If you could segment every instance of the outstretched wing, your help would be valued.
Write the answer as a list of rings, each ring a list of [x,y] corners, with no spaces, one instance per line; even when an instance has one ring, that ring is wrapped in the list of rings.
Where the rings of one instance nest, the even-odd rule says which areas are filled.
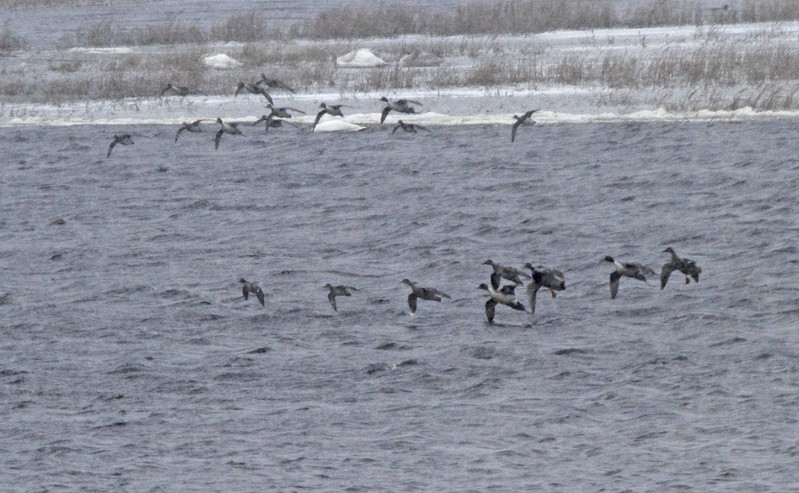
[[[527,297],[530,309],[531,314],[535,314],[536,304],[536,300],[537,292],[541,286],[534,282],[529,284],[527,288]]]
[[[224,134],[224,129],[221,129],[216,133],[215,138],[215,150],[218,150],[218,148],[223,132]]]
[[[327,111],[326,108],[318,113],[315,119],[314,123],[312,127],[312,130],[315,129],[316,124],[317,125],[321,118]]]
[[[487,319],[489,324],[493,324],[494,317],[495,313],[496,301],[490,298],[485,304],[485,310]]]
[[[661,283],[661,291],[665,287],[667,283],[670,276],[674,269],[674,265],[670,262],[663,265],[661,271],[660,279]]]
[[[174,142],[177,142],[179,135],[184,131],[185,127],[183,126],[181,126],[178,130],[175,137]]]
[[[615,271],[610,274],[610,286],[611,298],[614,300],[618,292],[619,285],[619,281],[622,275]]]
[[[107,151],[107,158],[110,157],[112,151],[114,147],[117,143],[117,139],[114,139],[110,144]]]
[[[386,106],[383,110],[381,116],[380,121],[381,125],[385,120],[388,114],[390,113],[391,109],[389,106]]]
[[[334,310],[335,311],[337,311],[336,301],[335,300],[335,296],[332,291],[328,294],[328,298],[329,302]]]
[[[410,293],[412,294],[409,294],[407,300],[411,313],[415,313],[416,312],[417,304],[417,297],[414,293]]]

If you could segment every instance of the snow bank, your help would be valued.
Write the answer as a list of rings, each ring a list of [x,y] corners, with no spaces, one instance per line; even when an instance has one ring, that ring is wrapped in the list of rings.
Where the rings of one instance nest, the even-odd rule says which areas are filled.
[[[357,49],[337,58],[337,66],[345,68],[371,68],[383,66],[387,63],[375,55],[370,49]]]
[[[203,57],[203,63],[207,66],[217,69],[229,69],[238,67],[243,65],[242,63],[232,58],[225,54],[216,54],[212,55],[207,55]]]

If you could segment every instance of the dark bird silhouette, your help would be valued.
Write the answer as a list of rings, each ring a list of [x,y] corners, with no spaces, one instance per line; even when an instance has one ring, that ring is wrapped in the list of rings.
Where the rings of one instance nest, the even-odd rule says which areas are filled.
[[[166,93],[170,91],[176,95],[181,96],[186,96],[192,94],[198,94],[207,95],[201,91],[196,89],[192,89],[186,86],[176,86],[169,82],[166,87],[161,91],[160,96],[162,97]]]
[[[332,116],[344,116],[341,110],[342,105],[326,105],[323,101],[320,105],[321,111],[318,112],[313,125],[312,130],[314,129],[324,114],[328,114]]]
[[[513,115],[513,117],[516,121],[512,124],[511,138],[511,142],[515,141],[515,138],[518,127],[522,125],[532,125],[535,123],[529,118],[536,112],[540,110],[536,109],[527,112],[521,116]]]
[[[238,127],[238,123],[224,123],[221,118],[217,118],[216,122],[217,121],[221,126],[220,130],[218,130],[215,136],[215,150],[218,150],[219,144],[223,134],[228,133],[232,135],[243,135],[241,131]]]
[[[111,153],[113,149],[117,144],[126,145],[130,145],[134,144],[130,134],[122,134],[120,135],[114,134],[111,142],[108,148],[107,153],[107,158],[110,157]]]
[[[243,89],[253,94],[259,94],[264,96],[270,104],[273,104],[273,100],[267,91],[261,87],[254,84],[247,83],[243,82],[239,82],[234,97],[236,97]]]
[[[408,296],[407,300],[411,313],[415,313],[417,306],[417,299],[427,300],[440,302],[444,298],[450,298],[450,296],[443,292],[433,288],[421,287],[417,286],[408,279],[403,279],[401,282],[409,285],[412,291]]]
[[[268,78],[262,72],[260,79],[256,83],[256,85],[264,84],[271,88],[275,89],[278,88],[286,90],[292,93],[295,93],[295,90],[291,88],[282,82],[276,79]]]
[[[532,278],[529,275],[522,271],[513,267],[507,267],[496,263],[489,259],[485,261],[483,265],[491,265],[494,271],[491,276],[491,283],[494,289],[499,289],[500,279],[503,278],[516,284],[522,285],[524,284],[521,279],[523,277],[528,279]]]
[[[181,126],[177,131],[174,141],[177,142],[180,135],[183,131],[187,131],[197,133],[203,131],[200,123],[204,120],[200,119],[195,121],[191,123],[183,122]]]
[[[277,108],[271,104],[267,104],[267,108],[269,108],[271,112],[270,115],[274,117],[281,118],[292,118],[292,115],[288,112],[289,110],[305,114],[305,112],[301,110],[289,107],[281,107]]]
[[[673,271],[677,270],[685,275],[685,283],[689,285],[691,276],[698,284],[699,275],[702,271],[701,267],[697,266],[695,261],[687,258],[680,258],[676,253],[672,247],[668,247],[662,252],[671,254],[671,258],[670,261],[663,265],[661,271],[661,290],[665,287],[668,281],[670,275]]]
[[[392,133],[393,135],[399,128],[406,132],[411,133],[417,133],[417,129],[430,133],[429,129],[421,125],[417,124],[409,124],[405,123],[401,120],[397,120],[397,125],[393,128]]]
[[[487,290],[491,298],[485,302],[485,312],[489,324],[493,324],[496,304],[500,304],[508,306],[514,310],[525,311],[525,307],[519,302],[515,295],[515,285],[506,285],[499,289],[493,286],[489,286],[482,282],[477,288]]]
[[[380,101],[386,102],[387,106],[385,106],[382,112],[380,122],[382,124],[386,118],[390,111],[394,111],[404,113],[415,113],[415,108],[411,105],[423,105],[420,102],[411,100],[401,99],[394,101],[390,101],[385,97],[381,97]]]
[[[613,264],[615,270],[610,275],[610,286],[611,298],[615,300],[619,286],[619,282],[622,277],[628,277],[645,282],[647,281],[645,276],[654,274],[654,270],[639,263],[620,263],[609,256],[605,256],[604,260]]]
[[[351,296],[351,291],[357,291],[355,287],[340,285],[334,286],[328,283],[324,287],[329,289],[328,298],[329,301],[334,310],[337,311],[336,300],[335,301],[336,296]]]
[[[259,287],[257,283],[251,282],[246,281],[244,278],[240,278],[239,282],[242,283],[242,292],[245,299],[247,301],[250,293],[255,294],[258,300],[263,307],[265,304],[265,296],[263,290]]]
[[[524,266],[532,271],[532,280],[527,289],[527,293],[530,313],[535,314],[536,304],[536,299],[537,291],[543,287],[550,289],[552,298],[556,298],[556,291],[560,291],[565,290],[565,279],[563,273],[558,270],[545,268],[540,266],[535,267],[529,262]]]

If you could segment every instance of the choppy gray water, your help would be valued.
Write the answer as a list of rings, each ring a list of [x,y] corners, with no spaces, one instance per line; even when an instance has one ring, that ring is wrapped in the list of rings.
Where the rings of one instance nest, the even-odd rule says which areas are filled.
[[[0,424],[3,491],[411,491],[630,490],[758,491],[795,489],[799,395],[797,251],[799,167],[795,120],[734,123],[552,125],[522,129],[512,146],[507,126],[433,128],[433,134],[392,135],[384,128],[355,133],[312,134],[291,128],[269,132],[246,128],[244,138],[225,135],[218,152],[213,152],[213,125],[203,134],[184,133],[174,145],[175,126],[0,128],[3,163],[0,169]],[[495,327],[486,325],[479,283],[488,279],[487,258],[520,267],[526,260],[562,269],[568,288],[555,299],[540,295],[536,317],[498,307]],[[665,289],[624,278],[617,299],[609,299],[607,254],[660,269],[668,245],[702,265],[700,283],[686,285],[676,273]],[[405,277],[449,292],[452,302],[421,302],[416,316],[407,313]],[[241,297],[238,277],[259,281],[268,294],[265,307]],[[360,290],[331,310],[323,284],[351,284]],[[133,132],[135,146],[118,146],[103,160],[112,132]]]

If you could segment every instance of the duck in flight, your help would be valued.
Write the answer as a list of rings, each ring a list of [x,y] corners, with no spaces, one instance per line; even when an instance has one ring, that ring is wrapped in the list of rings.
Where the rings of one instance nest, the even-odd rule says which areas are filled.
[[[134,143],[130,134],[119,134],[121,135],[114,134],[111,142],[108,148],[107,153],[107,159],[111,154],[113,149],[117,144],[126,145],[130,145],[134,144]]]
[[[503,278],[516,284],[520,285],[524,284],[521,279],[523,277],[527,279],[531,278],[529,275],[522,271],[513,267],[509,267],[496,263],[489,259],[484,262],[483,265],[491,265],[494,271],[491,276],[491,283],[494,289],[499,289],[500,278]]]
[[[292,93],[295,93],[295,90],[294,90],[279,80],[266,77],[266,75],[262,73],[260,79],[256,81],[256,85],[264,84],[273,89],[279,88],[284,89]]]
[[[413,133],[417,133],[417,130],[427,131],[425,132],[432,133],[429,129],[421,125],[417,124],[409,124],[405,123],[401,120],[397,120],[397,125],[393,128],[392,133],[393,135],[398,129],[402,129],[404,132]]]
[[[485,312],[489,324],[493,324],[495,313],[495,307],[499,304],[505,305],[515,310],[521,311],[525,311],[525,307],[519,302],[515,295],[515,285],[506,285],[501,288],[493,286],[494,279],[492,275],[492,287],[482,283],[477,288],[487,290],[491,298],[485,302]]]
[[[403,279],[401,282],[409,285],[412,291],[407,298],[408,305],[412,314],[415,314],[417,306],[417,299],[427,300],[440,302],[444,298],[450,298],[450,296],[445,293],[434,288],[416,286],[414,283],[407,279]]]
[[[175,137],[174,142],[177,142],[180,135],[183,131],[198,133],[203,131],[200,124],[204,119],[200,119],[190,123],[184,121],[181,126],[177,131]]]
[[[532,281],[527,288],[527,292],[529,307],[531,314],[535,314],[536,304],[536,295],[538,290],[542,287],[550,289],[553,300],[556,296],[556,291],[561,291],[566,289],[565,278],[562,272],[558,270],[545,268],[541,266],[535,267],[529,262],[524,266],[532,271]]]
[[[298,125],[292,123],[285,120],[279,119],[275,119],[273,114],[270,113],[269,115],[263,115],[257,120],[252,123],[251,126],[255,126],[262,122],[265,122],[265,132],[268,132],[269,128],[281,128],[284,122],[295,127],[300,128]]]
[[[251,293],[255,294],[258,300],[263,307],[265,304],[265,296],[263,291],[257,283],[251,282],[246,281],[244,278],[240,278],[239,282],[242,284],[242,291],[244,299],[248,301],[249,294]]]
[[[533,125],[534,123],[530,118],[535,112],[540,111],[537,109],[528,111],[521,116],[513,115],[513,117],[516,121],[513,123],[511,133],[511,141],[514,142],[517,130],[519,126],[524,125]]]
[[[170,91],[176,95],[181,96],[186,96],[190,94],[199,94],[206,95],[204,92],[184,86],[176,86],[169,82],[166,87],[161,91],[160,96],[163,97],[165,93]]]
[[[326,103],[322,102],[319,107],[323,109],[318,112],[313,125],[312,130],[314,129],[324,114],[328,114],[332,116],[344,116],[341,110],[342,105],[326,105]]]
[[[351,291],[357,291],[357,289],[351,286],[340,285],[334,286],[329,283],[324,286],[324,287],[329,289],[328,299],[334,311],[337,311],[336,300],[336,296],[351,296]]]
[[[387,104],[382,111],[380,122],[382,124],[390,112],[393,111],[404,113],[415,113],[415,108],[411,105],[423,105],[420,102],[406,99],[401,99],[394,101],[389,101],[385,96],[379,99]]]
[[[645,275],[653,275],[654,271],[650,268],[639,263],[623,263],[616,261],[612,256],[606,256],[603,260],[613,264],[614,270],[610,275],[610,286],[611,298],[615,300],[619,286],[619,282],[622,277],[628,277],[646,282],[647,282]]]
[[[264,96],[270,104],[273,104],[273,100],[267,91],[261,87],[257,85],[243,82],[239,82],[234,97],[236,97],[243,89],[253,94],[259,94]]]
[[[289,110],[305,114],[305,112],[301,110],[289,107],[280,107],[276,108],[271,104],[267,104],[267,108],[269,108],[271,112],[270,115],[274,117],[281,118],[292,118],[292,116],[289,112]]]
[[[666,285],[670,275],[673,271],[677,270],[685,275],[685,284],[689,284],[691,276],[698,284],[699,275],[702,271],[701,267],[697,266],[695,261],[687,258],[680,258],[676,253],[672,247],[668,247],[662,253],[671,253],[671,260],[663,265],[661,271],[661,291]]]
[[[215,136],[215,150],[218,150],[219,144],[223,134],[226,133],[233,135],[243,135],[241,131],[238,127],[238,123],[234,122],[230,123],[224,123],[221,118],[217,118],[216,122],[217,121],[221,126],[220,130],[218,130]]]

